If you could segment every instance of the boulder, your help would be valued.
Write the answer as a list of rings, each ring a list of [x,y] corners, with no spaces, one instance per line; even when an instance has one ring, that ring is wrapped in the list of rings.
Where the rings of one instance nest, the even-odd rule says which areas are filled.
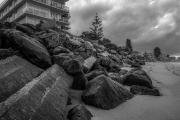
[[[52,64],[51,62],[51,58],[46,48],[39,42],[34,38],[30,37],[23,33],[19,31],[11,29],[6,29],[8,30],[4,30],[4,36],[6,36],[6,37],[10,42],[14,48],[19,50],[26,58],[34,64],[42,68],[46,68],[50,66]]]
[[[92,56],[88,58],[84,61],[83,67],[84,66],[90,70],[93,66],[97,59],[94,57]]]
[[[53,55],[57,55],[61,53],[70,53],[71,51],[61,46],[56,47],[53,51]]]
[[[128,70],[124,69],[120,69],[122,70],[118,73],[121,75],[124,75],[128,73]]]
[[[0,104],[0,119],[3,120],[66,120],[66,106],[68,99],[68,90],[72,83],[72,78],[66,74],[64,70],[57,65],[53,65],[53,66],[44,72],[38,77],[34,79],[15,94],[10,97],[5,101],[1,103]]]
[[[68,114],[68,119],[71,120],[91,120],[91,119],[93,116],[90,111],[86,109],[83,105],[77,105],[71,109]]]
[[[118,83],[110,79],[110,78],[103,75],[99,76],[94,79],[87,84],[87,89],[83,92],[82,99],[87,105],[92,105],[99,108],[106,109],[106,110],[111,109],[116,107],[120,104],[133,97],[133,95],[126,89]]]
[[[132,87],[131,85],[130,91],[131,93],[139,95],[149,95],[156,96],[160,96],[160,94],[159,90],[154,88],[152,89],[146,87],[133,85]]]
[[[69,60],[64,62],[63,64],[64,68],[68,74],[69,73],[71,75],[76,75],[78,73],[82,72],[82,64],[80,64],[80,62],[76,60],[72,59]]]
[[[63,38],[62,38],[61,34],[53,30],[46,30],[48,31],[40,32],[39,32],[38,36],[37,34],[38,38],[39,38],[43,41],[45,46],[49,49],[52,49],[53,47],[53,49],[61,45],[62,45]]]
[[[75,75],[72,76],[74,77],[73,82],[72,89],[78,90],[82,90],[86,89],[86,85],[88,82],[88,81],[85,76],[83,72],[80,72]]]
[[[137,62],[132,62],[131,67],[137,68],[141,68],[141,64],[140,64]]]
[[[77,39],[73,38],[67,38],[63,43],[64,47],[65,47],[70,50],[73,51],[81,47],[82,43]]]
[[[28,35],[32,35],[34,33],[33,29],[30,28],[22,24],[17,24],[16,22],[16,29],[25,33]]]
[[[71,58],[72,57],[68,54],[60,54],[58,55],[54,55],[53,57],[53,61],[54,63],[60,65],[58,66],[63,66],[64,62],[70,60]]]
[[[100,75],[104,74],[104,71],[99,70],[95,70],[93,71],[92,71],[88,73],[85,75],[88,81],[89,81],[95,78]]]
[[[117,63],[115,64],[116,63],[111,63],[109,66],[108,70],[107,68],[108,72],[112,72],[119,73],[121,70],[121,65],[120,67]]]
[[[140,70],[134,70],[136,71],[132,71],[127,74],[123,76],[123,84],[126,85],[130,86],[135,85],[144,86],[150,88],[152,88],[153,87],[152,82],[150,78],[145,72],[146,71]]]
[[[37,32],[37,29],[35,25],[27,23],[22,24],[35,32],[36,30]]]
[[[6,99],[11,95],[18,91],[20,89],[26,84],[31,81],[31,80],[39,75],[43,72],[43,70],[39,68],[34,65],[33,65],[27,61],[17,56],[12,56],[14,57],[9,57],[6,59],[0,61],[0,96],[0,102],[4,101]]]
[[[83,72],[82,66],[79,61],[72,59],[71,60],[65,61],[63,64],[63,66],[67,73],[73,76],[74,78],[72,88],[78,90],[84,90],[86,88],[87,80]]]
[[[118,73],[108,73],[108,76],[113,80],[121,84],[123,83],[121,82],[123,82],[120,74]]]
[[[103,57],[99,59],[99,62],[101,66],[108,68],[110,67],[111,61],[108,57]]]

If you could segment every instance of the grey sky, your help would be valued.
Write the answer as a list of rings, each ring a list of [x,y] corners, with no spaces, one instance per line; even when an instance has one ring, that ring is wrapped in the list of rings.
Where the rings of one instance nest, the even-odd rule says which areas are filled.
[[[156,46],[160,46],[163,51],[172,54],[180,54],[180,0],[71,0],[67,3],[70,8],[71,16],[70,22],[71,20],[71,31],[75,34],[79,34],[83,31],[88,30],[90,24],[96,12],[103,18],[103,22],[104,30],[105,37],[109,38],[115,43],[120,45],[124,45],[126,38],[132,39],[134,47],[138,50],[146,51],[151,50]]]
[[[109,38],[114,42],[120,45],[124,45],[126,38],[131,38],[133,41],[134,47],[139,50],[152,50],[156,46],[160,46],[164,52],[171,54],[180,54],[180,1],[178,0],[71,0],[68,4],[71,9],[71,27],[72,32],[76,34],[81,33],[81,31],[87,30],[96,12],[98,12],[103,19],[104,31],[105,36]]]

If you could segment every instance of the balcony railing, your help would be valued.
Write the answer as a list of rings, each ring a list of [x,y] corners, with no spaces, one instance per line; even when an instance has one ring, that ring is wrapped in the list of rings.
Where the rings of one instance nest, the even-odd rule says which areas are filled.
[[[45,1],[47,2],[43,2],[40,0],[32,0],[34,1],[42,4],[47,5],[51,7],[52,7],[63,10],[68,12],[69,10],[70,9],[66,6],[62,4],[56,2],[50,1],[52,2]]]
[[[16,0],[18,1],[13,4],[11,4],[13,5],[9,7],[9,6],[4,9],[4,10],[7,9],[5,12],[2,12],[2,17],[1,15],[0,19],[5,16],[13,9],[21,2],[24,0]],[[4,5],[6,3],[1,4]],[[7,2],[7,1],[6,0],[6,2]]]
[[[49,19],[53,19],[54,18],[50,17],[50,15],[44,12],[44,14],[42,11],[38,11],[38,10],[31,8],[29,8],[24,11],[29,14],[30,14],[41,17]],[[64,18],[60,18],[62,19],[54,19],[57,21],[62,22],[67,24],[68,23],[69,23],[68,19]],[[23,13],[22,12],[22,14],[23,14]]]

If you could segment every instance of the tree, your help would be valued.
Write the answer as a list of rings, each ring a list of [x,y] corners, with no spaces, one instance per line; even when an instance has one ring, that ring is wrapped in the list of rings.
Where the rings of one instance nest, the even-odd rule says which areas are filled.
[[[94,40],[100,40],[103,36],[103,32],[102,21],[100,17],[99,17],[97,13],[96,14],[94,18],[94,22],[93,20],[92,25],[90,28],[90,33],[94,35]]]
[[[126,41],[126,50],[129,50],[127,51],[132,52],[133,50],[132,46],[131,41],[132,40],[128,39]]]
[[[155,58],[157,58],[158,59],[162,53],[161,54],[161,49],[159,47],[155,47],[154,50],[154,54]]]

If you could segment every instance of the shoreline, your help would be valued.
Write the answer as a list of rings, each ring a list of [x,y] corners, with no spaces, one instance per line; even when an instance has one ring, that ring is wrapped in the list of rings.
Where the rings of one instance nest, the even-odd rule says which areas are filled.
[[[172,73],[165,68],[167,64],[171,66],[172,63],[149,63],[145,66],[144,70],[149,72],[147,72],[152,78],[153,83],[154,85],[159,88],[163,95],[158,97],[156,96],[141,95],[137,95],[132,99],[120,105],[116,108],[111,110],[103,110],[90,106],[86,106],[91,112],[94,116],[91,120],[179,120],[180,118],[179,112],[180,110],[180,76],[177,76]],[[179,68],[180,70],[180,65]]]

